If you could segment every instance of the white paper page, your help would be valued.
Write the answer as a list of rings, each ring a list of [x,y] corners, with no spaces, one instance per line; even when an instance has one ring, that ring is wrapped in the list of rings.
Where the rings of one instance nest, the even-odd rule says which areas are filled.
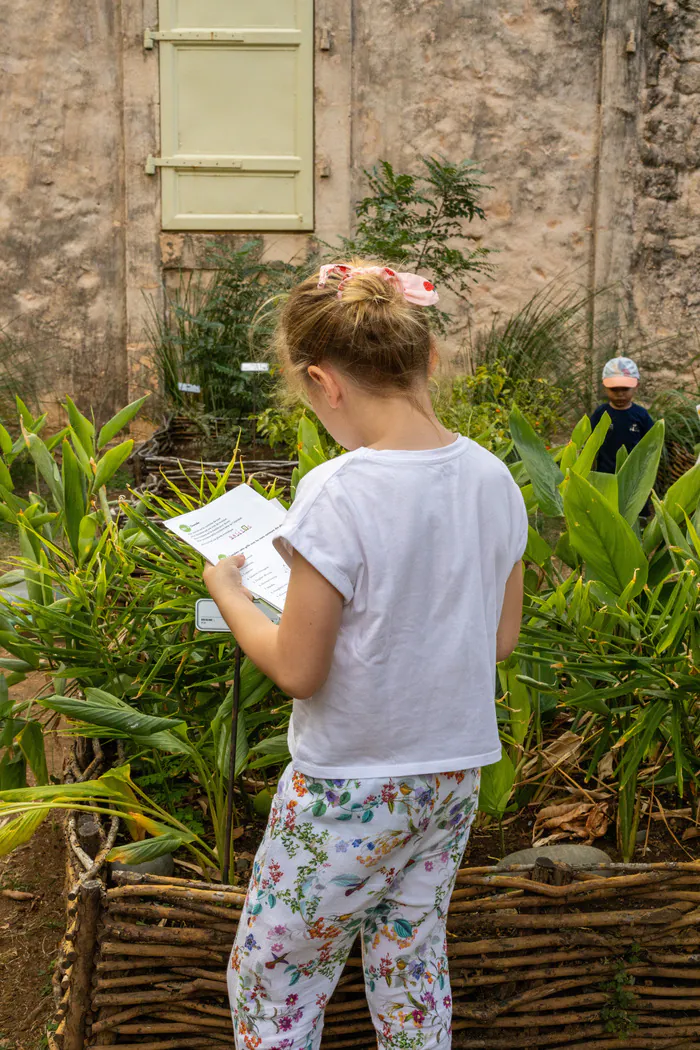
[[[283,523],[286,512],[278,501],[269,501],[246,485],[240,485],[202,508],[183,514],[164,522],[165,526],[214,564],[223,557],[242,553],[247,557],[241,572],[244,585],[257,597],[279,610],[283,609],[290,573],[289,567],[273,546],[272,537]]]

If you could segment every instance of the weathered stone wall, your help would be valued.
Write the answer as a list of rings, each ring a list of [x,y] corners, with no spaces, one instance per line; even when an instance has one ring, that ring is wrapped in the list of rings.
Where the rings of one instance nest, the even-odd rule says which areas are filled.
[[[416,157],[438,151],[451,159],[474,158],[485,172],[485,181],[493,187],[484,200],[488,218],[475,232],[484,238],[482,244],[497,250],[495,280],[481,281],[473,294],[475,323],[490,323],[493,315],[521,303],[557,275],[567,271],[588,284],[597,129],[598,75],[601,25],[599,0],[548,2],[544,0],[512,0],[490,3],[474,0],[360,0],[356,5],[353,144],[354,194],[362,191],[362,169],[384,157],[400,169],[416,170]]]
[[[659,370],[659,380],[675,387],[686,360],[700,349],[700,0],[651,0],[646,35],[646,81],[641,99],[642,109],[637,178],[637,245],[632,271],[637,324],[650,338],[667,339],[650,348],[649,362]]]
[[[127,388],[125,340],[122,162],[122,116],[118,19],[119,5],[112,0],[93,0],[88,4],[61,0],[48,4],[40,0],[0,4],[0,325],[33,345],[46,360],[45,388],[49,405],[69,392],[102,418],[125,399]]]
[[[316,0],[316,230],[325,241],[347,232],[352,200],[364,191],[362,171],[384,157],[400,169],[417,171],[423,153],[475,159],[485,171],[487,222],[472,225],[473,235],[495,250],[496,276],[475,286],[471,321],[478,327],[516,308],[555,277],[564,276],[589,289],[614,282],[626,319],[649,344],[670,337],[650,352],[660,380],[669,381],[686,351],[674,335],[680,330],[689,338],[700,326],[700,130],[700,0],[353,0]],[[53,353],[45,384],[49,400],[71,391],[100,415],[152,385],[153,369],[144,332],[149,300],[159,306],[161,289],[181,269],[199,269],[212,234],[159,233],[159,178],[143,173],[145,156],[158,151],[157,51],[143,52],[142,28],[156,24],[158,0],[96,0],[89,5],[24,1],[0,9],[0,173],[0,324],[43,341]],[[267,256],[292,257],[304,246],[302,236],[268,235]]]

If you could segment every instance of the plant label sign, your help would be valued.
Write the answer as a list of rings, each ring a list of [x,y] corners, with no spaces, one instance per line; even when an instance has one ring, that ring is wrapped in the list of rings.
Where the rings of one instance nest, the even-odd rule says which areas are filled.
[[[182,382],[178,382],[178,390],[183,393],[200,394],[201,392],[201,387],[196,384]]]
[[[195,624],[197,630],[210,633],[231,633],[215,602],[211,599],[197,599],[195,607]],[[255,603],[268,618],[274,623],[278,623],[280,619],[280,613],[264,602],[255,599]]]
[[[268,373],[270,370],[270,365],[266,362],[243,362],[239,365],[242,372],[253,373]]]
[[[230,629],[223,618],[215,602],[211,599],[200,599],[196,601],[195,610],[195,621],[197,630],[207,632],[211,632],[230,633]]]

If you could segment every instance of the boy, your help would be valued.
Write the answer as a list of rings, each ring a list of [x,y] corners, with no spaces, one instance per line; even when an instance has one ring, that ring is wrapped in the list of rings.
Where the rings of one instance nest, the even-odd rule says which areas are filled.
[[[597,457],[597,470],[606,473],[615,473],[617,452],[621,447],[625,446],[629,454],[653,425],[653,420],[647,410],[633,401],[633,393],[639,382],[639,369],[633,360],[623,357],[610,359],[603,368],[602,382],[607,394],[609,403],[599,406],[591,415],[591,424],[594,430],[605,411],[611,417],[611,423]]]

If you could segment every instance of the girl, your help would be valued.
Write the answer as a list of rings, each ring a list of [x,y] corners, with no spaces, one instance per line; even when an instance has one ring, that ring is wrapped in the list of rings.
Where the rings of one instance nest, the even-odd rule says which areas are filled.
[[[521,560],[527,540],[527,516],[520,492],[503,463],[475,443],[442,427],[432,409],[427,382],[438,360],[424,308],[438,301],[432,285],[415,275],[396,273],[385,266],[329,265],[294,289],[282,314],[278,342],[286,373],[297,377],[315,413],[348,453],[319,466],[304,478],[276,542],[292,567],[287,599],[279,627],[251,604],[240,578],[241,555],[204,569],[207,586],[242,648],[294,701],[290,735],[291,764],[281,778],[262,845],[257,855],[228,975],[237,1048],[268,1050],[319,1050],[324,1012],[358,931],[362,937],[365,986],[380,1047],[426,1050],[451,1046],[451,1004],[445,936],[447,906],[477,804],[480,767],[501,757],[494,702],[495,663],[511,653],[518,638],[522,600]]]

